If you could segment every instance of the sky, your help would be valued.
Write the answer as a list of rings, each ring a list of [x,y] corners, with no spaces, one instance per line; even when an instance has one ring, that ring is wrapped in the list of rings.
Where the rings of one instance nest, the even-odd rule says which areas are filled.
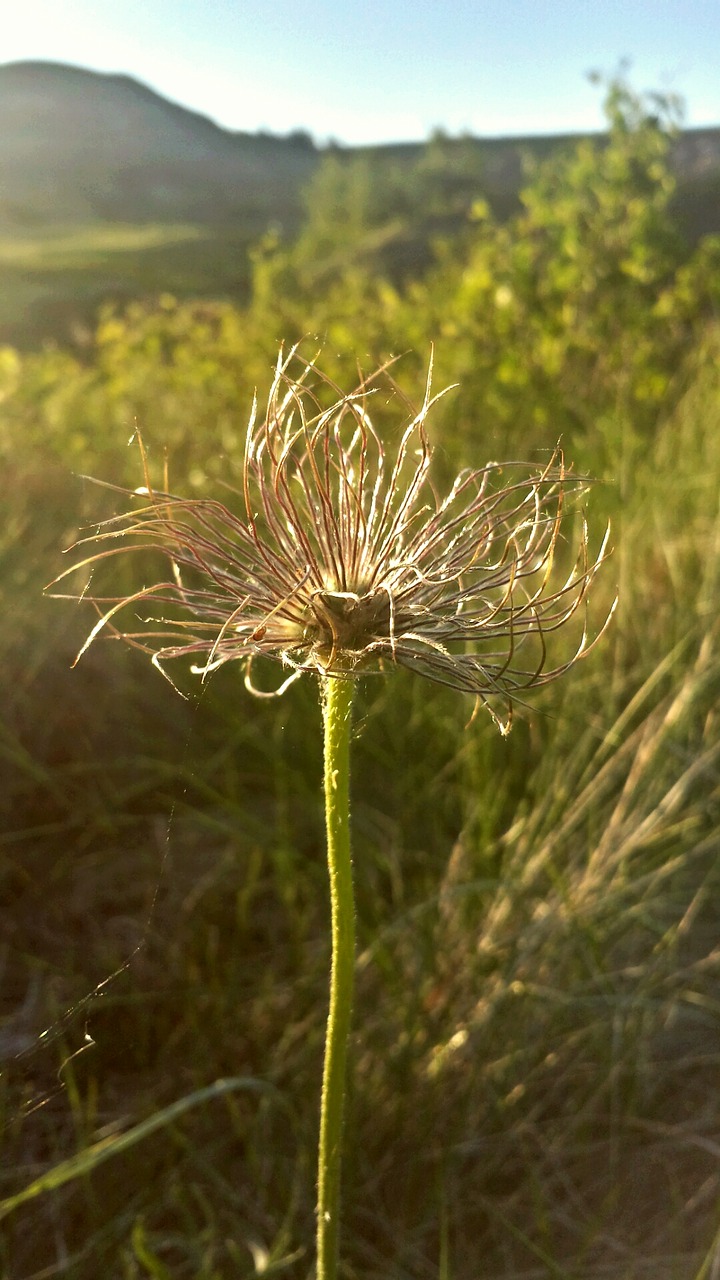
[[[332,139],[350,145],[426,139],[434,129],[487,136],[584,131],[602,128],[602,91],[588,82],[588,72],[616,73],[623,59],[630,61],[628,76],[632,88],[678,94],[686,101],[685,125],[720,124],[720,2],[713,0],[331,0],[96,0],[20,0],[2,26],[1,61],[41,59],[132,75],[171,100],[200,111],[228,129],[282,133],[305,128],[320,144]]]

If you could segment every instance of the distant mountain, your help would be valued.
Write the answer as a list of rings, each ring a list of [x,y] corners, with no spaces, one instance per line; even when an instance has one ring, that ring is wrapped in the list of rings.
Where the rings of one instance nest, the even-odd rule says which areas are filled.
[[[0,65],[0,231],[103,221],[132,223],[165,222],[215,226],[241,222],[246,233],[256,233],[272,222],[291,229],[300,215],[299,193],[312,174],[322,154],[302,130],[286,137],[225,131],[205,116],[170,102],[129,76],[104,74],[61,64],[28,61]],[[720,127],[686,131],[675,145],[674,162],[682,186],[678,209],[691,235],[720,230]],[[522,155],[528,152],[540,157],[573,140],[573,135],[471,140],[482,156],[483,190],[500,216],[515,209],[522,178]],[[424,145],[411,143],[357,149],[384,165],[395,164],[400,170],[415,163]]]
[[[229,223],[240,217],[265,226],[271,218],[298,215],[298,192],[318,162],[311,139],[301,132],[288,138],[228,132],[201,115],[170,102],[129,76],[100,74],[75,67],[45,62],[20,62],[0,66],[0,228],[69,224],[87,221]]]
[[[302,222],[302,193],[324,154],[302,130],[284,137],[227,131],[202,115],[170,102],[129,76],[101,74],[72,66],[43,62],[0,64],[0,342],[32,347],[49,338],[82,343],[92,331],[99,305],[169,292],[181,297],[211,297],[246,302],[251,288],[250,247],[270,226],[292,236]],[[432,259],[432,245],[438,236],[452,236],[464,226],[471,204],[482,195],[500,220],[518,211],[525,154],[541,159],[577,140],[577,135],[486,139],[438,137],[429,142],[332,149],[339,158],[363,157],[369,162],[373,194],[388,205],[378,225],[382,234],[355,248],[369,271],[379,266],[397,280],[421,273]],[[685,131],[674,144],[673,161],[680,185],[674,203],[678,221],[692,240],[708,232],[720,233],[720,127]]]

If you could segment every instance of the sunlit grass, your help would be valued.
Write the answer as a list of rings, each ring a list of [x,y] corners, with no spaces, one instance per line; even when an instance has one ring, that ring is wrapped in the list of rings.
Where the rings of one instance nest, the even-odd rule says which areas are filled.
[[[0,344],[9,343],[31,350],[56,340],[88,346],[102,306],[110,301],[124,302],[161,293],[229,297],[237,301],[247,299],[250,281],[249,246],[257,230],[251,225],[222,225],[210,228],[186,224],[135,224],[96,222],[49,231],[45,228],[0,236]]]
[[[31,234],[25,233],[0,236],[0,266],[21,267],[25,270],[53,270],[87,268],[107,261],[109,256],[135,253],[168,245],[189,244],[207,236],[206,230],[197,226],[178,224],[107,224],[94,222],[84,226],[72,226],[64,228],[43,229]]]
[[[505,742],[474,727],[449,693],[428,697],[409,676],[362,700],[356,742],[356,843],[360,952],[347,1181],[347,1276],[371,1280],[448,1276],[463,1280],[536,1277],[709,1280],[717,1250],[710,1231],[720,1193],[713,1083],[720,1059],[716,917],[720,757],[718,742],[713,487],[696,479],[716,455],[711,372],[693,389],[658,439],[648,472],[637,475],[637,517],[623,548],[631,591],[619,612],[617,647],[634,661],[621,671],[612,652],[595,654],[560,701],[552,697]],[[17,1013],[2,1031],[7,1052],[23,1052],[5,1094],[5,1196],[64,1171],[84,1174],[21,1204],[6,1218],[6,1260],[29,1275],[53,1258],[75,1276],[155,1274],[204,1280],[231,1274],[307,1276],[312,1253],[314,1121],[323,1032],[326,933],[314,698],[295,689],[292,706],[256,707],[237,719],[233,678],[220,672],[194,710],[113,650],[70,675],[75,629],[45,654],[31,615],[10,611],[16,634],[5,632],[6,669],[19,672],[17,643],[25,627],[36,652],[26,678],[12,683],[3,741],[16,801],[5,841],[5,883],[15,899],[13,959],[5,974]],[[290,1124],[269,1100],[241,1093],[195,1108],[193,1098],[241,1065],[241,1073],[275,1087],[294,1114]],[[44,521],[20,522],[25,549],[39,545],[38,581],[56,555]],[[134,958],[99,997],[81,1000],[130,956]],[[50,1023],[62,1032],[44,1044],[36,1034]],[[134,1149],[112,1151],[125,1134],[139,1138]],[[24,574],[12,599],[27,599]],[[112,670],[115,688],[97,699]]]

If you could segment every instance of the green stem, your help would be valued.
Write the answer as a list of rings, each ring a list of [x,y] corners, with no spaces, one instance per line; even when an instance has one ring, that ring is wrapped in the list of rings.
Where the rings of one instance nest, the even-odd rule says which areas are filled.
[[[355,955],[355,918],[350,841],[349,792],[350,739],[353,684],[351,679],[327,678],[323,681],[324,761],[324,782],[328,863],[330,886],[332,926],[332,959],[321,1107],[318,1171],[317,1246],[317,1280],[336,1280],[338,1261],[340,1186],[347,1049],[352,1011]]]

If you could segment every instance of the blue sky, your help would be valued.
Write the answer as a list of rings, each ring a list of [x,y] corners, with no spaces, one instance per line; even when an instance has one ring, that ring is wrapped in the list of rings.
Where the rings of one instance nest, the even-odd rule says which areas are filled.
[[[720,5],[717,0],[375,0],[93,0],[18,0],[0,41],[1,60],[44,59],[133,75],[167,97],[205,113],[226,127],[252,131],[263,128],[279,133],[305,127],[321,142],[330,137],[349,144],[424,139],[435,127],[487,136],[601,128],[601,93],[586,81],[590,69],[613,73],[624,58],[630,59],[632,87],[678,93],[686,100],[688,125],[720,124]]]

